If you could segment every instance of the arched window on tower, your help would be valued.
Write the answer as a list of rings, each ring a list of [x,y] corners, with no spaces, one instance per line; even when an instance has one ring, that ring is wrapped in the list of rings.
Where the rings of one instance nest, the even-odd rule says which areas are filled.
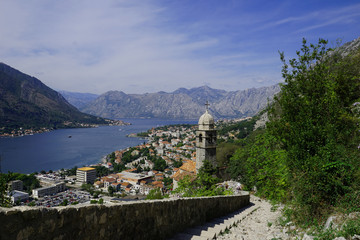
[[[208,143],[212,144],[211,143],[213,142],[213,138],[212,134],[209,134],[208,141]]]
[[[202,142],[202,138],[203,138],[201,133],[199,136],[199,142]]]

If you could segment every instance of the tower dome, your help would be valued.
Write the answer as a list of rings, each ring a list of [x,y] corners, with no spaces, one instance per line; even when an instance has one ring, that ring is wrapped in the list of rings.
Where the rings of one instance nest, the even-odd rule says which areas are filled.
[[[198,126],[199,124],[199,130],[207,130],[214,129],[214,118],[209,113],[207,109],[206,111],[199,119]]]
[[[213,115],[209,114],[208,109],[209,104],[210,103],[206,102],[206,111],[199,119],[198,125],[198,129],[196,132],[196,171],[198,172],[203,165],[204,161],[208,161],[214,166],[216,166],[216,148],[217,132],[215,128],[214,120]]]

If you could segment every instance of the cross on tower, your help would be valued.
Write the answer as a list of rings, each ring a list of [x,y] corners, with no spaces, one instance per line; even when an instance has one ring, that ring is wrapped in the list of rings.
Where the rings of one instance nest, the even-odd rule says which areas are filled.
[[[208,110],[210,103],[209,105],[208,101],[206,101],[205,106],[206,106],[206,110]]]

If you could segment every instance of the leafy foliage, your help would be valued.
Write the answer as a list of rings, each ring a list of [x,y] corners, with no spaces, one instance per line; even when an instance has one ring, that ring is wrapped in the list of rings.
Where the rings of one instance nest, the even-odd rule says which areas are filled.
[[[40,183],[38,179],[35,177],[35,173],[34,173],[27,175],[28,174],[14,173],[10,172],[7,174],[3,174],[4,176],[7,175],[7,177],[8,181],[19,180],[21,180],[23,183],[24,191],[31,193],[33,189],[35,189],[40,187]]]
[[[338,197],[350,191],[350,186],[354,179],[354,167],[358,166],[357,159],[359,155],[357,151],[358,135],[358,118],[352,112],[352,104],[359,99],[359,72],[355,75],[354,69],[348,69],[356,66],[348,63],[349,58],[344,59],[335,52],[331,57],[326,46],[327,41],[320,39],[318,44],[308,46],[304,39],[301,51],[297,52],[298,59],[292,59],[287,63],[282,52],[280,55],[283,65],[282,73],[286,83],[281,86],[281,93],[276,98],[271,112],[272,122],[267,126],[269,130],[281,144],[287,154],[286,162],[290,175],[291,188],[295,202],[300,209],[315,215],[320,214],[325,205],[332,205]]]
[[[217,144],[216,157],[217,166],[228,166],[229,164],[230,159],[233,155],[235,152],[241,145],[240,143],[228,142],[221,142],[223,143]]]
[[[236,137],[240,139],[244,138],[250,134],[253,131],[255,123],[257,119],[258,118],[250,118],[252,119],[241,121],[236,123],[230,124],[223,124],[219,126],[218,134],[221,135],[225,135],[229,133],[229,132],[236,131]]]
[[[230,190],[226,190],[225,188],[215,185],[221,180],[214,176],[216,170],[213,166],[209,161],[204,161],[203,167],[199,169],[199,172],[195,178],[189,177],[191,176],[186,176],[178,182],[178,188],[172,192],[176,194],[180,194],[184,197],[193,197],[208,196],[225,195],[229,195],[234,193]]]
[[[173,179],[169,177],[165,177],[163,180],[165,187],[169,189],[170,188],[171,188],[173,183]]]
[[[167,165],[165,160],[161,158],[157,158],[152,162],[154,162],[154,166],[153,169],[157,171],[164,171],[165,168],[166,170]]]
[[[0,206],[3,207],[10,207],[11,205],[11,201],[7,194],[8,188],[8,184],[7,184],[9,180],[8,176],[5,174],[0,173]]]
[[[230,160],[229,169],[232,176],[238,179],[249,189],[256,187],[259,194],[271,199],[292,202],[291,216],[296,220],[305,222],[309,219],[321,220],[329,210],[335,207],[347,208],[346,212],[358,210],[360,206],[356,202],[359,198],[360,169],[359,152],[360,82],[360,53],[359,49],[346,56],[339,51],[333,51],[327,47],[327,41],[320,39],[318,44],[309,44],[304,40],[300,51],[296,51],[297,57],[286,61],[284,54],[280,52],[280,58],[283,63],[282,74],[285,81],[281,86],[281,91],[275,98],[268,112],[270,121],[267,125],[265,130],[249,135]]]
[[[96,175],[97,177],[101,177],[106,176],[110,174],[110,170],[104,166],[95,166],[96,171]]]
[[[288,171],[286,163],[286,152],[279,147],[275,140],[275,138],[267,133],[264,133],[257,135],[254,141],[249,141],[247,145],[237,151],[231,159],[229,170],[233,178],[236,178],[244,184],[246,188],[250,189],[255,186],[258,190],[260,195],[264,196],[270,199],[285,200],[287,196],[288,182]]]
[[[167,195],[163,195],[159,188],[155,188],[155,189],[150,190],[149,194],[146,196],[146,200],[162,199],[170,197]]]

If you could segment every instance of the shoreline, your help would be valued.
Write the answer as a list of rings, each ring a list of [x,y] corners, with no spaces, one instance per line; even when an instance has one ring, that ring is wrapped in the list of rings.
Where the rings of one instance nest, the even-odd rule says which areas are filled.
[[[118,151],[122,151],[132,147],[136,147],[142,145],[143,142],[148,142],[150,139],[147,137],[142,136],[138,136],[136,135],[140,132],[147,131],[154,128],[165,126],[179,125],[178,121],[172,122],[167,122],[166,120],[160,124],[148,125],[146,129],[147,130],[141,129],[136,129],[138,128],[133,129],[133,133],[127,134],[129,136],[123,135],[127,138],[134,138],[139,140],[128,146],[118,146],[116,147],[103,152],[102,157],[99,153],[100,156],[89,161],[83,165],[81,164],[75,164],[75,161],[74,163],[69,165],[67,164],[66,163],[67,167],[62,166],[54,167],[49,166],[51,167],[44,166],[39,168],[39,170],[34,169],[33,171],[27,171],[29,170],[23,171],[14,171],[25,174],[30,174],[44,170],[47,172],[47,168],[53,171],[58,171],[62,169],[62,168],[66,169],[70,169],[74,167],[75,166],[85,166],[106,164],[108,162],[107,161],[106,157],[113,152]],[[56,130],[70,130],[74,128],[63,128],[61,129],[53,129]],[[7,139],[11,139],[16,137],[0,137],[0,138]],[[134,123],[129,123],[125,125],[134,125]],[[114,126],[109,124],[108,124],[106,125],[101,125],[104,126]],[[69,136],[72,135],[71,133]],[[124,121],[126,120],[121,120]],[[186,124],[188,123],[183,123]]]
[[[31,136],[35,134],[40,134],[56,130],[62,129],[66,129],[87,128],[96,128],[102,126],[125,126],[132,125],[131,123],[125,122],[121,120],[109,120],[107,124],[87,124],[81,123],[71,126],[70,124],[68,127],[50,128],[45,127],[41,127],[37,130],[32,129],[34,128],[24,129],[22,127],[15,129],[12,130],[11,133],[0,133],[0,138],[11,138],[27,136]],[[65,122],[64,125],[66,125]]]

